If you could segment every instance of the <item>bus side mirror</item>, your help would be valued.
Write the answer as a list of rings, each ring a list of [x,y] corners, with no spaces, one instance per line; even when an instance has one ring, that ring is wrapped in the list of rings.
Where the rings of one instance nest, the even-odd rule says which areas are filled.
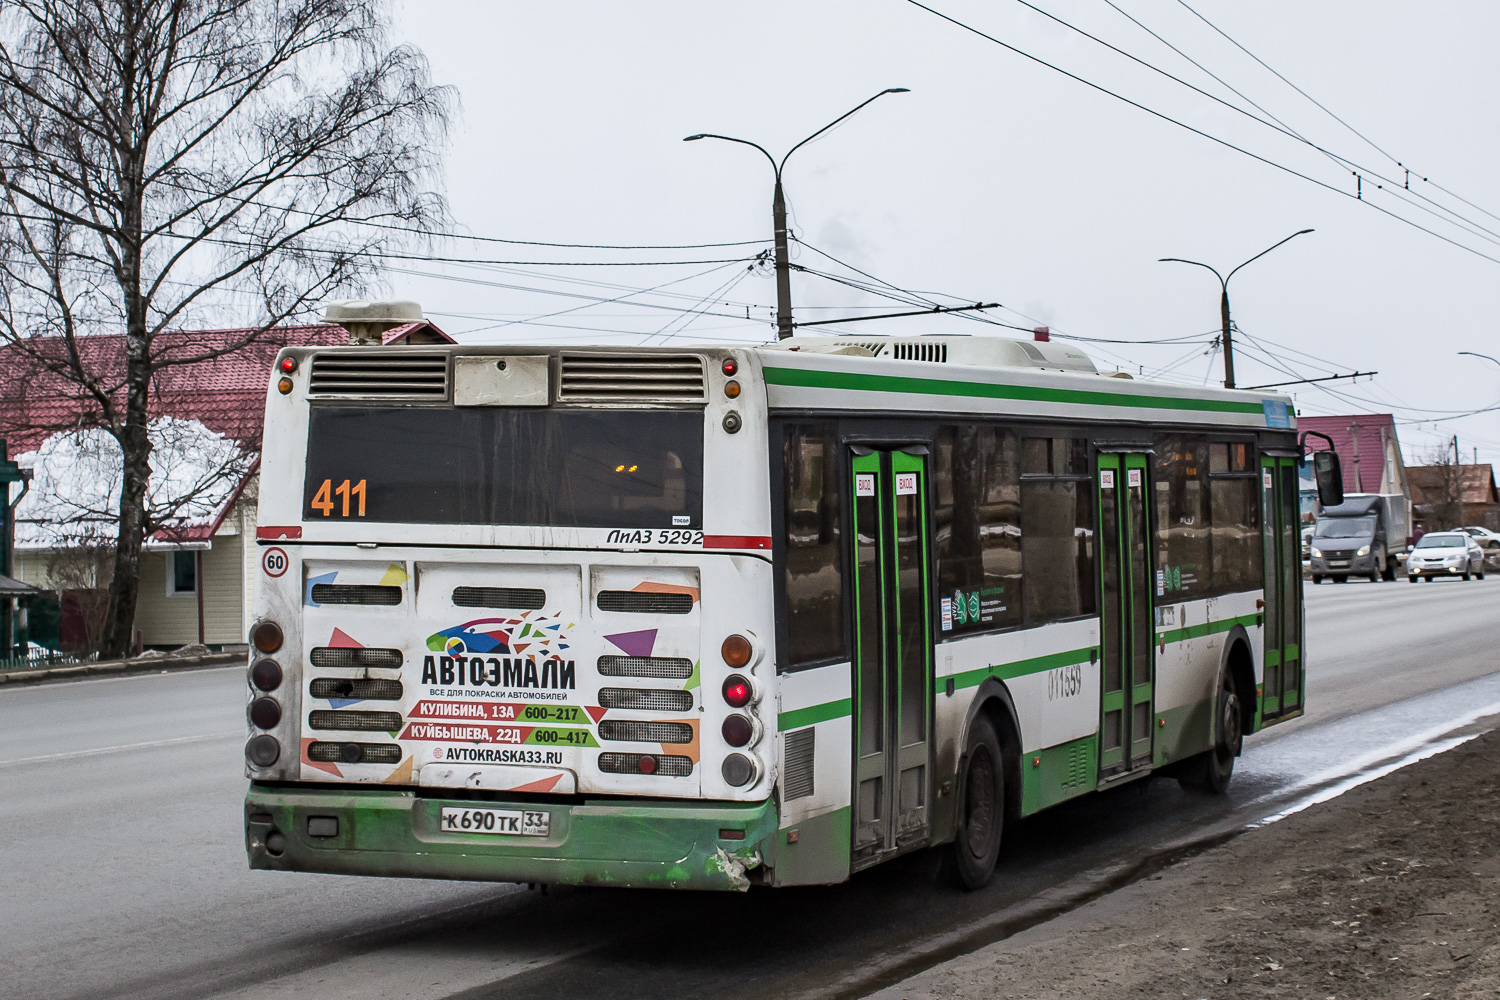
[[[1312,460],[1315,481],[1320,504],[1325,507],[1336,506],[1344,502],[1341,465],[1338,454],[1332,450],[1313,453]]]

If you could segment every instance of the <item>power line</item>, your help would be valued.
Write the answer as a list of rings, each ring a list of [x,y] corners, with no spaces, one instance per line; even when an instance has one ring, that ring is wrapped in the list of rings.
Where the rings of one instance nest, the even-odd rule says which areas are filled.
[[[1500,259],[1452,239],[1366,199],[1194,127],[1071,72],[984,32],[922,3],[918,0],[905,1],[937,17],[1077,82],[1148,114],[1252,159],[1337,194],[1358,201],[1396,220],[1472,254],[1499,265]]]

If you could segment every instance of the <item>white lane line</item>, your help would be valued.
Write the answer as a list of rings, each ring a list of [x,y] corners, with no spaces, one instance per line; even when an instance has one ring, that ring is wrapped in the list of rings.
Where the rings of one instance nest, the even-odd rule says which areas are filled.
[[[209,741],[236,738],[242,734],[206,734],[169,739],[111,746],[0,761],[0,767],[67,760],[133,750],[155,748]]]
[[[1488,731],[1452,738],[1431,744],[1401,759],[1381,767],[1355,775],[1337,784],[1306,797],[1283,810],[1265,818],[1246,824],[1247,829],[1263,828],[1315,805],[1334,799],[1359,786],[1368,783],[1414,763],[1450,750],[1484,734]]]

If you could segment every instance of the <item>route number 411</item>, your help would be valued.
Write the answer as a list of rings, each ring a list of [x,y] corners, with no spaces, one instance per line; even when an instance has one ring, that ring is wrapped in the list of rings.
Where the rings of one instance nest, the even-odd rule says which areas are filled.
[[[357,499],[357,506],[353,516],[361,517],[365,516],[366,499],[366,479],[353,484],[348,480],[343,481],[335,487],[329,479],[323,480],[310,505],[314,509],[320,510],[325,518],[331,516],[335,507],[334,496],[339,496],[341,503],[341,517],[351,517],[351,500]]]

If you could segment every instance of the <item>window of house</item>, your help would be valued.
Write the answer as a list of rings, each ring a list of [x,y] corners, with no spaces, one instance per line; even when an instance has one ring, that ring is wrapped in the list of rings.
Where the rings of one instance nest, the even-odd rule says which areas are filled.
[[[197,594],[197,553],[193,551],[174,551],[167,553],[167,588],[168,596],[182,596]]]

